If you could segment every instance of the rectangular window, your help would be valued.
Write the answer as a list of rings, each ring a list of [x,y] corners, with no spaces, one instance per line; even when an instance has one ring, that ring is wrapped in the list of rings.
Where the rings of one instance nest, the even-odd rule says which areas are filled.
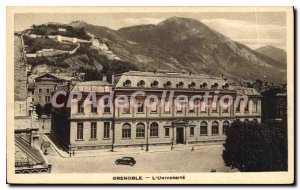
[[[196,101],[196,100],[192,101],[189,101],[189,112],[191,113],[195,112],[195,106],[197,102]]]
[[[253,113],[257,113],[258,112],[257,107],[257,101],[253,101]]]
[[[78,113],[84,113],[84,107],[82,106],[84,106],[82,101],[80,102],[78,102]]]
[[[124,113],[130,113],[130,102],[128,101],[129,102],[124,102]]]
[[[48,102],[50,102],[50,96],[45,96],[45,100],[46,104]]]
[[[224,100],[223,105],[223,111],[224,113],[228,113],[229,112],[229,108],[228,103],[229,105],[228,100]]]
[[[110,138],[110,122],[104,122],[104,138],[106,139]]]
[[[248,101],[244,104],[246,104],[245,107],[245,112],[248,112],[249,110],[249,101]]]
[[[104,109],[104,113],[110,113],[110,103],[108,99],[105,99],[104,104],[105,105]]]
[[[213,101],[212,104],[212,112],[218,112],[218,101]]]
[[[139,104],[138,102],[138,113],[144,113],[144,104],[140,102]]]
[[[200,104],[201,108],[201,112],[206,112],[206,104],[204,100],[201,100],[201,104],[200,102],[201,106]]]
[[[43,93],[42,92],[42,89],[38,89],[39,94]]]
[[[164,112],[170,112],[170,103],[168,99],[166,99],[164,103]]]
[[[243,100],[240,100],[237,105],[236,108],[236,112],[240,112],[241,101]]]
[[[151,99],[150,102],[150,106],[151,112],[155,112],[153,113],[157,112],[157,102],[154,101],[154,99]]]
[[[190,136],[194,136],[194,127],[190,127]]]
[[[178,101],[176,106],[176,110],[178,113],[182,113],[183,111],[183,106],[181,102],[179,101]]]
[[[50,93],[50,89],[46,89],[46,93]]]
[[[91,105],[91,112],[93,113],[97,113],[97,106],[94,106],[92,102]]]
[[[77,138],[78,140],[82,140],[83,138],[83,123],[77,123]]]
[[[97,137],[97,123],[96,122],[92,122],[91,125],[91,131],[90,138],[92,139],[96,139]]]
[[[170,128],[165,128],[165,136],[168,137],[170,136]]]

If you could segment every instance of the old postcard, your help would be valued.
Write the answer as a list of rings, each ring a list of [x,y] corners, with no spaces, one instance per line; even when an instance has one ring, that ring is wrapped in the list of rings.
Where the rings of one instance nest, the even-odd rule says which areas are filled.
[[[294,184],[294,20],[293,7],[7,7],[7,98],[7,115],[7,182],[14,184]]]

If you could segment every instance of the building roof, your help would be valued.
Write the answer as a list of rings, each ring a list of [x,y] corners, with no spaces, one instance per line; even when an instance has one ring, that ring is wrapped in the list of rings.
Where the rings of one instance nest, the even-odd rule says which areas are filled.
[[[253,96],[261,96],[260,93],[253,88],[244,87],[238,86],[233,86],[233,87],[237,92],[238,95],[242,95]]]
[[[50,77],[54,79],[67,81],[76,80],[77,78],[72,76],[64,75],[60,73],[42,73],[38,75],[33,77],[35,80],[45,78]]]
[[[76,83],[76,84],[72,90],[74,92],[97,92],[108,93],[112,91],[112,84],[109,83],[105,81],[85,81],[87,82],[82,82]]]
[[[165,88],[164,84],[165,85],[167,81],[171,81],[171,87],[169,88],[178,88],[178,85],[181,81],[183,84],[182,89],[189,89],[191,84],[195,82],[195,86],[194,89],[201,89],[200,85],[207,84],[207,89],[211,89],[213,84],[218,84],[218,87],[214,88],[216,89],[223,89],[224,85],[226,84],[228,85],[226,81],[221,77],[217,77],[208,75],[201,74],[197,75],[184,73],[179,73],[163,71],[161,72],[148,72],[132,71],[128,71],[130,72],[123,73],[123,74],[116,77],[115,76],[116,82],[116,88],[123,88],[125,83],[128,79],[131,83],[131,87],[139,87],[138,83],[143,80],[145,84],[144,83],[144,88],[152,88],[151,84],[155,81],[159,82],[157,88]],[[228,86],[229,91],[230,90],[234,90],[232,87]]]
[[[84,81],[86,82],[81,82],[77,83],[77,85],[84,86],[96,85],[97,86],[113,86],[111,84],[105,81]]]

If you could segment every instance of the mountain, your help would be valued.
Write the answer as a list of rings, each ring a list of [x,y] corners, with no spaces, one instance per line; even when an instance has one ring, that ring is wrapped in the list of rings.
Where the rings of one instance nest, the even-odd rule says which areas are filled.
[[[269,45],[261,47],[255,50],[257,51],[257,52],[264,55],[269,57],[275,60],[276,60],[284,65],[286,65],[287,59],[287,55],[285,50]]]
[[[90,46],[85,45],[81,45],[78,51],[73,55],[69,55],[58,59],[64,67],[71,67],[77,69],[84,67],[89,66],[93,69],[98,69],[102,73],[116,73],[129,70],[153,70],[157,69],[190,72],[195,74],[202,73],[218,76],[222,75],[234,81],[254,81],[258,79],[278,83],[286,83],[286,66],[285,66],[269,57],[251,49],[244,45],[233,41],[227,37],[211,29],[196,19],[173,17],[163,21],[156,25],[143,25],[121,28],[118,30],[113,30],[107,27],[93,25],[80,21],[75,21],[68,24],[69,27],[73,27],[75,31],[80,31],[82,35],[83,29],[88,35],[92,35],[108,48],[111,53],[120,58],[118,61],[111,61]],[[55,66],[59,65],[56,61]]]
[[[146,47],[151,48],[163,49],[168,54],[173,57],[183,66],[189,71],[199,73],[207,73],[215,75],[224,75],[235,80],[244,79],[248,80],[263,79],[274,82],[286,82],[286,68],[269,57],[262,55],[242,44],[235,42],[223,35],[211,29],[199,21],[195,19],[172,17],[156,25],[145,25],[122,28],[117,31],[123,38],[142,44]]]

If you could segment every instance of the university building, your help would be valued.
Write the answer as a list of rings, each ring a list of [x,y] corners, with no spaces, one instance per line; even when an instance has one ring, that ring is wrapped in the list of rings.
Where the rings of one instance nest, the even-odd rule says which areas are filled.
[[[119,75],[113,76],[109,82],[105,81],[98,81],[82,82],[72,86],[68,85],[58,88],[57,91],[66,91],[68,95],[57,98],[57,102],[63,103],[67,103],[71,92],[82,92],[83,99],[80,101],[73,99],[70,107],[65,106],[61,108],[53,108],[52,127],[52,136],[65,145],[63,146],[70,152],[81,150],[99,149],[134,146],[147,146],[185,144],[191,144],[218,141],[224,141],[226,137],[226,130],[234,120],[261,122],[261,96],[255,89],[249,88],[231,86],[223,78],[206,75],[197,75],[169,72],[147,72],[131,71]],[[113,103],[105,107],[94,107],[91,102],[84,106],[83,102],[90,92],[95,92],[98,103],[102,97],[113,94],[113,100],[125,96],[129,98],[137,91],[141,91],[145,94],[140,94],[135,97],[135,102],[139,107],[132,106],[132,102],[122,102],[122,106],[117,106]],[[238,96],[248,95],[248,101],[241,99],[238,104],[233,104],[229,106],[220,106],[220,98],[225,95],[233,97],[234,102]],[[178,97],[183,95],[187,96],[189,100],[195,95],[199,97],[193,100],[194,103],[187,103],[186,106],[177,105],[174,100]],[[150,97],[149,101],[155,106],[145,106],[145,99],[154,95],[158,97],[158,102]],[[203,96],[207,93],[213,97],[208,97],[207,106],[204,99],[199,96]],[[214,95],[219,95],[217,101],[213,101]],[[225,101],[224,105],[229,103]]]

